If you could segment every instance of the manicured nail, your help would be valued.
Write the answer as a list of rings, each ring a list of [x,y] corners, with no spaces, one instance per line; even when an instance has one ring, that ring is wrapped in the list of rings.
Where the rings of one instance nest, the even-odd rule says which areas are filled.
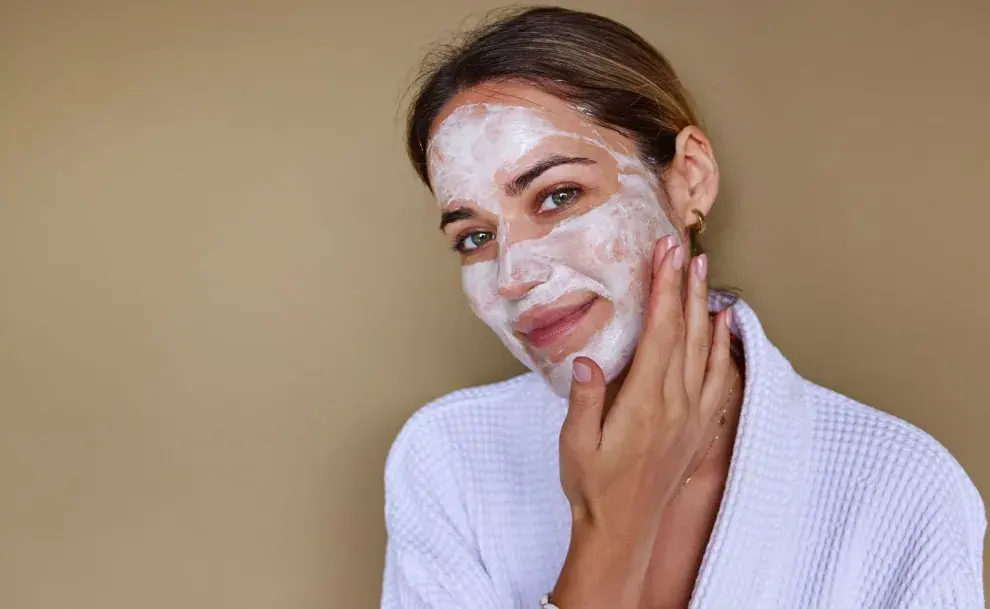
[[[667,252],[669,243],[666,237],[659,238],[655,244],[652,266],[655,273],[660,267],[662,261]]]
[[[693,266],[695,274],[699,281],[704,281],[707,276],[707,258],[706,254],[702,254],[693,259]]]
[[[672,262],[674,268],[679,270],[682,266],[684,261],[684,252],[682,246],[679,245],[675,247]]]
[[[654,272],[658,271],[665,256],[671,247],[671,241],[669,236],[665,236],[657,241],[655,248],[653,263],[653,270]]]
[[[728,308],[725,312],[724,318],[725,326],[731,330],[732,314],[732,309]]]
[[[573,375],[575,380],[581,383],[585,383],[591,380],[592,376],[591,368],[587,365],[576,360],[573,364]]]

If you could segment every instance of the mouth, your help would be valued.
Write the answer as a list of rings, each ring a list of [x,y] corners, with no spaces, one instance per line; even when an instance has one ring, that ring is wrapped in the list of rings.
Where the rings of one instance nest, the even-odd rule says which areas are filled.
[[[516,331],[523,335],[534,348],[546,348],[570,333],[586,315],[598,297],[596,296],[584,302],[572,306],[532,309],[521,316],[516,325]]]

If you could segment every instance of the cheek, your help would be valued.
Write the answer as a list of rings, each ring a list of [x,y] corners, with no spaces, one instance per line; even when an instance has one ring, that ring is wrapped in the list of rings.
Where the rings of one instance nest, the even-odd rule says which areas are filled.
[[[546,259],[568,267],[580,273],[597,278],[603,268],[622,261],[626,251],[621,236],[615,237],[612,231],[604,231],[601,226],[582,226],[574,225],[542,239],[536,252]]]
[[[651,283],[650,271],[651,267],[650,259],[642,256],[631,255],[624,260],[615,264],[613,268],[617,268],[614,276],[622,281],[612,281],[608,286],[614,302],[624,311],[642,310],[648,303]]]
[[[632,266],[632,279],[630,288],[630,292],[645,305],[649,297],[649,294],[652,283],[651,270],[651,258],[639,258]]]
[[[473,312],[484,321],[490,324],[498,314],[500,301],[500,297],[497,291],[497,264],[493,261],[485,261],[467,265],[462,267],[462,289]]]
[[[602,270],[619,266],[629,270],[635,265],[639,265],[644,255],[649,256],[652,252],[652,245],[656,231],[656,221],[652,216],[660,213],[658,204],[627,197],[619,194],[597,207],[565,223],[545,239],[547,252],[552,252],[552,257],[594,278]]]
[[[536,253],[549,259],[572,263],[587,260],[590,253],[596,253],[599,244],[590,238],[589,234],[579,231],[572,231],[564,230],[550,235],[540,240]]]

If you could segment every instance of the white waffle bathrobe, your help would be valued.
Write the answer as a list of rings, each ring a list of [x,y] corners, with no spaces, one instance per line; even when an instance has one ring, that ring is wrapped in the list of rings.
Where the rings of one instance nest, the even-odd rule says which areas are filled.
[[[734,304],[734,332],[743,339],[746,364],[745,397],[725,492],[690,604],[691,609],[983,608],[982,552],[987,517],[980,496],[962,468],[938,442],[912,425],[818,386],[799,376],[765,335],[756,315],[744,302]],[[540,596],[552,589],[564,561],[569,542],[570,512],[558,479],[558,437],[567,402],[553,395],[540,377],[531,373],[500,383],[455,392],[424,407],[409,420],[393,445],[386,467],[386,519],[388,540],[381,606],[385,609],[538,609]]]

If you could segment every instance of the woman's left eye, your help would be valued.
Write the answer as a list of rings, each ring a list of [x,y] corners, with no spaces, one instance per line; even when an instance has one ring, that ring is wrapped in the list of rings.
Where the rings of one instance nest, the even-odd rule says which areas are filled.
[[[541,212],[552,211],[566,206],[572,203],[579,196],[581,189],[577,187],[565,187],[554,190],[542,199],[539,210]]]

